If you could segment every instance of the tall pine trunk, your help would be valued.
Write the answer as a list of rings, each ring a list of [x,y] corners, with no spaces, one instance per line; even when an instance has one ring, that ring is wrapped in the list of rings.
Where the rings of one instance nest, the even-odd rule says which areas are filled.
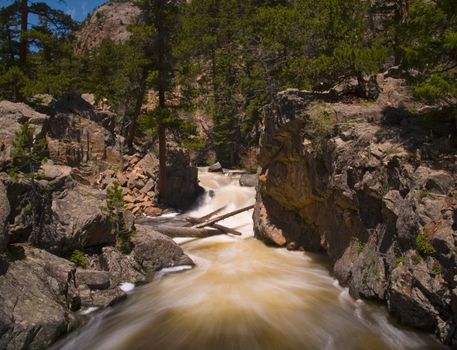
[[[28,26],[28,15],[29,13],[28,0],[21,0],[21,26],[20,49],[20,65],[22,70],[24,70],[26,66],[27,62],[28,46],[28,40],[27,36]]]
[[[157,54],[159,75],[158,79],[159,107],[162,110],[166,108],[166,87],[165,76],[166,72],[165,61],[165,52],[166,48],[164,26],[161,16],[158,16],[156,25],[158,40]],[[167,198],[167,187],[166,164],[167,155],[166,142],[166,126],[162,120],[159,126],[159,182],[159,200],[162,202],[166,202]],[[164,0],[156,0],[160,14],[164,4]]]
[[[140,115],[147,87],[147,76],[148,74],[146,69],[144,69],[140,81],[140,85],[134,108],[133,115],[132,113],[130,122],[127,134],[126,143],[125,141],[127,147],[131,147],[133,144],[134,138],[136,134],[137,126],[137,120],[139,115]]]

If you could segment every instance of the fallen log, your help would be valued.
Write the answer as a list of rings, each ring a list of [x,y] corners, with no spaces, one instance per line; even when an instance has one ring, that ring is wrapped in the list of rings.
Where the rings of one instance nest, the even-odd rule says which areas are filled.
[[[194,225],[202,223],[210,219],[215,215],[222,211],[227,207],[225,206],[222,207],[202,217],[198,218],[187,216],[185,218],[190,224]]]
[[[222,225],[217,224],[213,224],[209,226],[217,229],[227,234],[233,234],[231,235],[241,236],[242,234],[241,232],[237,231],[236,230]]]
[[[157,231],[169,237],[174,238],[183,237],[204,238],[224,234],[224,231],[220,230],[216,228],[204,228],[184,227],[170,226],[162,225],[157,226],[148,226],[153,230]]]
[[[218,222],[233,216],[252,209],[254,208],[254,205],[252,205],[247,207],[233,211],[229,213],[225,214],[209,220],[203,223],[193,226],[195,228],[199,228],[199,229],[203,228],[207,226],[210,226]]]

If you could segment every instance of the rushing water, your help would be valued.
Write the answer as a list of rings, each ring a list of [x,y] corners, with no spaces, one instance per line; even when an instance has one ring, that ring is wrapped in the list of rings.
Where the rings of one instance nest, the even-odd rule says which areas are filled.
[[[152,283],[134,290],[127,301],[116,307],[93,316],[85,327],[57,347],[64,349],[105,349],[114,350],[149,349],[153,350],[196,349],[244,349],[248,350],[263,349],[442,349],[431,336],[399,328],[390,321],[383,307],[355,300],[330,276],[324,259],[314,255],[271,248],[254,239],[252,228],[252,212],[247,212],[220,223],[243,232],[243,237],[221,236],[198,240],[181,240],[180,244],[197,265],[194,269],[176,274],[158,273]],[[254,203],[254,189],[238,187],[237,177],[211,174],[202,172],[200,176],[201,183],[208,191],[206,197],[190,215],[201,216],[225,205],[227,212]]]

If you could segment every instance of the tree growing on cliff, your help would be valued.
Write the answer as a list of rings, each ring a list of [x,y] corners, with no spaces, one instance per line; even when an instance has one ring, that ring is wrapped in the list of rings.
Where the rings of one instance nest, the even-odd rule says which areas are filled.
[[[42,160],[46,158],[48,152],[46,140],[42,134],[34,136],[34,128],[25,122],[15,134],[15,139],[13,142],[13,150],[11,153],[12,162],[8,170],[12,173],[22,172],[34,178],[36,172]]]
[[[116,246],[123,252],[127,254],[130,253],[133,248],[133,244],[130,239],[133,232],[127,227],[125,219],[126,211],[124,204],[122,190],[119,184],[116,182],[107,188],[106,193],[106,205],[103,209],[107,214],[114,227],[114,232],[116,239]]]

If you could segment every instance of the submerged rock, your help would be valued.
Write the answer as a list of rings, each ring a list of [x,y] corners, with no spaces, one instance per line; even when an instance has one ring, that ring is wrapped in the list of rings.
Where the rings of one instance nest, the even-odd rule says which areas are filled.
[[[258,183],[258,175],[254,174],[245,174],[241,175],[239,182],[241,187],[256,187]]]
[[[223,172],[223,170],[222,166],[220,162],[218,162],[214,164],[210,166],[209,165],[208,171],[211,172]]]

